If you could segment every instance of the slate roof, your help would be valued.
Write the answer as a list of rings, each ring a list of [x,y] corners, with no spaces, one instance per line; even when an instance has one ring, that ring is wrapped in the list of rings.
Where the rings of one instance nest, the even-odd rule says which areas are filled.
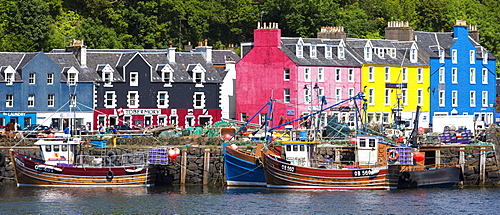
[[[435,58],[439,57],[439,48],[445,49],[445,57],[450,57],[450,48],[452,47],[456,40],[454,37],[453,32],[429,32],[415,31],[415,40],[421,49],[426,52],[429,57]],[[479,60],[483,58],[482,53],[487,51],[488,55],[488,59],[493,60],[495,59],[494,55],[486,50],[477,42],[470,37],[469,39],[476,49],[476,56]]]
[[[241,59],[237,54],[232,51],[228,50],[213,50],[212,53],[212,62],[214,65],[217,64],[225,64],[226,61],[234,61],[236,64]]]
[[[341,39],[334,39],[312,38],[286,37],[281,37],[281,47],[279,47],[290,59],[298,65],[307,66],[346,66],[359,67],[361,66],[361,62],[353,56],[348,49],[345,49],[345,58],[340,60],[337,54],[337,48],[341,42]],[[296,56],[296,46],[301,38],[304,43],[303,50],[303,57],[300,58]],[[325,49],[326,45],[332,45],[332,58],[325,58]],[[317,48],[316,54],[316,58],[311,58],[310,51],[310,45],[315,44]]]
[[[348,38],[346,47],[354,56],[365,64],[376,64],[399,65],[428,65],[428,60],[419,54],[417,62],[413,63],[410,62],[410,49],[413,43],[412,41],[402,41],[375,39],[368,39]],[[371,42],[373,49],[379,48],[386,49],[396,49],[396,55],[394,58],[387,53],[381,57],[374,52],[376,51],[372,51],[372,61],[364,61],[364,46],[369,42]]]
[[[23,67],[34,57],[38,54],[40,53],[37,52],[0,52],[0,82],[4,82],[5,78],[4,73],[6,69],[10,66],[14,69],[16,73],[14,82],[21,82],[22,80],[22,74],[21,72]]]
[[[53,53],[47,53],[46,55],[55,63],[61,68],[61,81],[66,83],[67,79],[67,71],[72,67],[74,67],[78,72],[78,82],[94,82],[98,77],[96,73],[92,69],[88,68],[89,67],[85,68],[80,67],[80,64],[74,55],[70,52],[65,52],[57,53],[59,52]]]

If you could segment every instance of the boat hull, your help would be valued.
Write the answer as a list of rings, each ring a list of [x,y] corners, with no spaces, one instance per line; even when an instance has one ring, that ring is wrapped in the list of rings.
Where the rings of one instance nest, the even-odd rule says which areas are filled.
[[[367,169],[330,169],[314,168],[292,165],[274,158],[268,154],[264,154],[264,165],[267,187],[274,188],[297,189],[319,189],[342,190],[388,190],[397,189],[398,179],[398,172],[397,167],[389,166],[379,167]]]
[[[398,188],[418,188],[439,187],[443,187],[447,188],[452,187],[461,181],[461,168],[454,166],[450,167],[446,167],[435,169],[424,170],[418,171],[405,171],[400,173],[399,179]]]
[[[264,172],[262,165],[258,157],[249,153],[246,153],[240,150],[235,150],[230,147],[225,145],[224,148],[224,159],[226,175],[226,181],[228,186],[259,186],[266,187],[266,182]]]
[[[104,167],[100,168],[92,167],[68,167],[48,165],[38,162],[37,160],[14,151],[10,151],[13,164],[16,179],[18,186],[39,186],[82,187],[107,187],[122,186],[126,187],[145,186],[149,186],[154,185],[154,175],[149,171],[148,167],[140,168],[135,166],[125,167]]]

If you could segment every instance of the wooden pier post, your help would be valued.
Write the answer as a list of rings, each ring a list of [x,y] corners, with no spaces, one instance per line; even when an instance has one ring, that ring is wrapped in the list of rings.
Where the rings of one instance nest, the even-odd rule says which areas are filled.
[[[486,149],[485,147],[481,147],[480,150],[480,157],[479,170],[480,168],[479,177],[480,185],[483,185],[485,183],[486,171]]]
[[[181,185],[185,185],[186,180],[187,164],[187,150],[182,150],[181,168],[180,183]]]
[[[204,164],[203,181],[203,185],[207,185],[208,183],[209,172],[210,160],[210,149],[205,149],[204,154]]]
[[[465,149],[464,147],[460,147],[459,150],[459,163],[461,170],[462,177],[464,175],[465,165]],[[463,185],[464,181],[462,181],[459,183]]]
[[[439,149],[435,151],[435,161],[436,167],[440,167],[441,161],[441,153],[440,149]]]

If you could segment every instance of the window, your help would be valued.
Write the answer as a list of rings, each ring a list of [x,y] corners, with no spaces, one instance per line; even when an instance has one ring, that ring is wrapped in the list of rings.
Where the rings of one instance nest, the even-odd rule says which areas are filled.
[[[306,104],[312,103],[311,102],[311,91],[308,86],[306,90],[305,88],[304,95],[304,99]]]
[[[49,107],[54,107],[54,102],[55,104],[54,98],[55,100],[55,95],[53,94],[48,94],[47,105]]]
[[[70,104],[69,102],[70,107],[76,107],[76,94],[71,94],[70,97]]]
[[[482,91],[482,107],[488,107],[488,91]]]
[[[204,92],[195,92],[193,96],[193,108],[200,109],[206,108],[205,107],[205,97]]]
[[[411,48],[410,53],[410,62],[414,63],[417,62],[418,57],[417,53],[417,49],[415,48]]]
[[[476,107],[476,96],[475,91],[470,91],[470,107]]]
[[[454,49],[452,51],[452,62],[453,64],[457,64],[457,51],[458,50]]]
[[[391,89],[385,89],[384,102],[385,105],[390,105],[391,101],[390,100],[390,93]]]
[[[311,80],[310,68],[304,68],[304,79],[306,82],[310,82]]]
[[[482,71],[482,84],[488,84],[488,70],[485,68],[483,68]]]
[[[441,84],[445,83],[445,69],[444,67],[440,67],[439,70],[439,83]]]
[[[372,52],[371,47],[367,46],[365,47],[364,56],[365,60],[370,61],[372,60]]]
[[[166,85],[171,85],[172,81],[172,79],[173,73],[170,71],[162,71],[162,80],[165,84]]]
[[[106,92],[104,97],[105,101],[104,106],[107,108],[114,108],[116,107],[115,100],[116,102],[115,97],[115,92],[113,91],[109,91],[111,92]]]
[[[469,53],[470,57],[469,55],[470,60],[470,64],[475,64],[476,55],[475,57],[476,53],[475,55],[475,50],[470,50],[470,55]]]
[[[484,65],[488,64],[488,51],[487,53],[484,49],[483,51],[483,64],[486,64]]]
[[[368,91],[368,101],[369,105],[374,105],[375,103],[374,98],[375,100],[375,89],[371,88]]]
[[[342,95],[341,88],[336,88],[335,91],[335,98],[337,103],[341,101],[342,101]]]
[[[316,53],[317,48],[316,50],[316,45],[312,45],[310,46],[310,50],[311,56],[309,57],[313,58],[317,58],[317,53],[316,55],[317,51]]]
[[[335,78],[336,82],[341,82],[341,69],[339,68],[338,67],[335,71]]]
[[[332,59],[332,47],[330,46],[326,46],[325,50],[325,54],[326,58],[330,59],[331,57]]]
[[[50,85],[54,84],[54,74],[50,73],[48,73],[47,76],[47,84]]]
[[[452,75],[451,73],[452,84],[457,84],[458,82],[458,77],[457,68],[452,68]]]
[[[401,104],[405,106],[407,106],[408,99],[406,98],[408,98],[407,95],[407,89],[402,89],[401,92]]]
[[[402,82],[403,82],[407,83],[408,79],[407,81],[408,77],[408,69],[407,67],[403,67],[402,70],[402,75],[401,73],[402,77]]]
[[[371,66],[369,68],[368,74],[368,78],[369,82],[373,82],[375,81],[374,78],[375,77],[374,74],[375,76],[374,72],[374,68],[375,67]]]
[[[128,107],[131,108],[138,108],[139,106],[139,96],[137,91],[131,91],[129,92],[128,93],[128,97],[127,95],[128,101]]]
[[[476,84],[476,69],[474,68],[470,68],[470,84]]]
[[[348,70],[348,81],[350,82],[354,82],[354,70],[355,69],[351,68],[349,69]]]
[[[441,90],[440,89],[438,99],[439,103],[439,107],[444,107],[445,105],[445,91]]]
[[[28,107],[34,107],[35,103],[35,95],[33,94],[29,94],[28,97]]]
[[[353,97],[354,95],[355,89],[353,88],[349,88],[348,90],[348,94],[349,98]]]
[[[113,77],[113,73],[108,71],[104,72],[103,73],[103,77],[104,85],[107,86],[111,86],[112,84]]]
[[[445,50],[443,49],[439,49],[439,63],[444,63],[445,55]]]
[[[6,71],[5,74],[5,80],[7,83],[7,85],[13,85],[13,83],[15,79],[15,74],[14,72]]]
[[[385,71],[384,76],[385,82],[390,82],[390,67],[385,67]]]
[[[160,108],[168,108],[169,104],[169,96],[167,91],[159,91],[157,97],[157,107]]]
[[[417,105],[422,106],[423,106],[423,91],[422,89],[418,89],[417,92]]]
[[[291,98],[290,95],[290,89],[286,88],[284,90],[284,102],[286,103],[290,103]]]
[[[288,81],[289,79],[290,81],[290,69],[289,68],[285,68],[284,71],[284,80]]]
[[[320,82],[324,82],[324,69],[323,67],[319,67],[318,70],[318,81]]]
[[[458,105],[458,91],[454,90],[450,93],[452,93],[451,97],[452,97],[451,99],[451,103],[452,107],[457,107]]]
[[[34,73],[30,73],[29,76],[29,84],[31,85],[36,84],[36,74]]]
[[[13,94],[6,94],[6,107],[13,107],[13,100],[14,102]]]
[[[247,114],[245,113],[241,113],[240,116],[240,120],[243,121],[247,121]]]
[[[303,45],[301,44],[297,44],[296,47],[296,53],[297,57],[302,58],[303,56]]]
[[[345,48],[343,46],[339,46],[338,49],[338,55],[339,59],[345,59]]]
[[[417,82],[419,83],[423,83],[423,68],[419,67],[417,70]]]
[[[77,73],[73,71],[69,71],[68,74],[68,84],[71,85],[76,85],[76,84],[78,80],[78,75]]]
[[[136,72],[130,72],[130,86],[138,86],[138,81],[139,83],[138,77],[138,73]]]

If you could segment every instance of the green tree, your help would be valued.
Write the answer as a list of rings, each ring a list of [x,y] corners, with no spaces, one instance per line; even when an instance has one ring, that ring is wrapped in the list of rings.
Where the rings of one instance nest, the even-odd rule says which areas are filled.
[[[78,39],[84,40],[84,44],[89,48],[94,49],[119,49],[123,47],[118,38],[116,33],[113,29],[103,26],[101,21],[89,18],[82,22],[79,26],[75,28],[75,38]]]

